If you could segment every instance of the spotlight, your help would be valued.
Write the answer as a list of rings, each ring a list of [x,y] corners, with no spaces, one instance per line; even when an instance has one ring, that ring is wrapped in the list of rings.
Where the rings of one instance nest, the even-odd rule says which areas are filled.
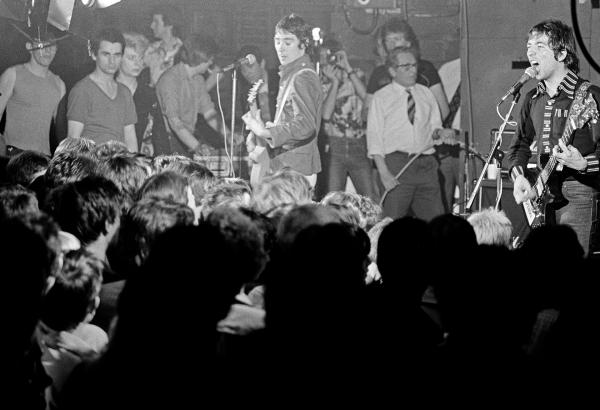
[[[120,2],[122,0],[80,0],[82,4],[86,7],[91,8],[95,7],[96,8],[104,8],[109,7]]]

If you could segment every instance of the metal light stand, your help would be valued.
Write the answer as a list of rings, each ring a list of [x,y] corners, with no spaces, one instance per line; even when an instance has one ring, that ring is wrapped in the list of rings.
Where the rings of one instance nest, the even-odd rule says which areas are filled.
[[[503,120],[489,154],[488,155],[482,171],[471,194],[466,206],[466,211],[470,211],[473,203],[480,189],[482,181],[492,160],[496,160],[501,162],[504,153],[499,149],[502,141],[502,135],[506,126],[508,123],[512,112],[520,97],[520,92],[515,93],[509,110],[505,117],[502,117]],[[501,169],[498,169],[496,178],[497,184],[496,200],[495,207],[497,208],[500,201],[500,197],[502,193],[501,186]],[[498,104],[497,109],[502,103],[502,101]]]

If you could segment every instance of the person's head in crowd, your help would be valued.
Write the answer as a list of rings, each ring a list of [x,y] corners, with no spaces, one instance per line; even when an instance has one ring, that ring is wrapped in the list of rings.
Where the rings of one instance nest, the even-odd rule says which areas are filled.
[[[139,271],[133,273],[127,280],[118,304],[118,318],[114,332],[114,341],[127,349],[128,357],[123,357],[122,369],[129,369],[128,364],[142,365],[148,369],[154,368],[155,364],[159,366],[182,366],[181,361],[163,360],[151,364],[146,353],[154,349],[148,345],[139,346],[139,332],[143,329],[155,328],[157,318],[163,318],[169,322],[169,327],[181,329],[193,323],[195,329],[201,336],[199,343],[194,345],[201,355],[213,354],[215,347],[216,322],[226,316],[234,296],[240,291],[246,275],[243,261],[231,256],[235,254],[234,246],[217,227],[204,223],[197,226],[176,226],[159,235],[147,259]],[[176,272],[183,280],[165,280],[166,272]],[[173,347],[177,345],[174,340],[165,342]],[[198,259],[199,252],[210,257]],[[172,376],[188,377],[178,373]],[[203,289],[201,297],[198,292]]]
[[[184,45],[175,57],[175,63],[182,62],[190,68],[192,72],[192,75],[202,74],[206,73],[213,64],[215,55],[218,53],[219,49],[217,44],[212,36],[202,33],[196,33],[184,40]]]
[[[96,144],[93,140],[86,138],[81,137],[77,138],[73,137],[68,137],[60,141],[54,152],[54,156],[64,152],[70,152],[78,154],[91,155],[92,150],[93,151]]]
[[[380,221],[370,228],[367,233],[371,244],[369,256],[370,264],[368,268],[366,280],[367,284],[374,282],[381,282],[381,275],[378,268],[377,263],[377,259],[378,255],[377,251],[378,243],[381,233],[385,227],[393,221],[393,219],[389,217],[385,217]]]
[[[119,68],[125,45],[125,41],[121,32],[113,28],[103,28],[97,32],[90,44],[91,57],[96,62],[96,72],[101,73],[107,76],[114,76]]]
[[[38,212],[40,213],[29,215],[21,220],[30,229],[38,234],[46,242],[50,264],[50,273],[53,278],[62,265],[65,248],[63,242],[63,236],[65,233],[61,231],[58,225],[50,216],[43,212]]]
[[[274,43],[277,54],[281,65],[285,65],[290,63],[305,55],[309,50],[312,38],[312,28],[303,18],[293,13],[284,17],[277,23],[275,28]]]
[[[63,230],[76,236],[84,246],[102,260],[106,259],[106,250],[120,223],[122,196],[119,190],[114,183],[105,178],[97,176],[91,176],[75,182],[65,184],[50,191],[46,203],[45,209],[55,220]]]
[[[88,155],[79,154],[75,152],[65,151],[54,156],[51,160],[45,175],[46,186],[48,190],[70,182],[74,182],[82,179],[86,177],[98,174],[99,164],[95,159]]]
[[[406,47],[397,47],[389,52],[386,63],[388,71],[392,79],[398,84],[404,87],[411,87],[415,85],[417,80],[417,69],[418,61],[417,54],[414,48]]]
[[[6,170],[7,165],[11,158],[0,154],[0,183],[8,183],[8,176]],[[1,152],[1,148],[0,146],[0,150]]]
[[[122,77],[137,78],[144,68],[144,58],[146,50],[149,45],[149,41],[143,34],[134,32],[124,32],[123,35],[125,42],[125,47],[119,69],[118,77]]]
[[[266,277],[265,288],[266,327],[274,341],[272,348],[279,350],[277,356],[281,358],[284,371],[312,368],[316,365],[324,371],[341,364],[351,361],[356,365],[357,355],[364,351],[363,328],[367,310],[365,304],[365,277],[369,248],[369,239],[362,229],[339,223],[327,223],[309,226],[299,232],[288,249],[284,268]],[[311,278],[307,284],[307,272]],[[292,355],[283,353],[294,351]],[[301,299],[307,303],[298,303]]]
[[[550,19],[541,22],[532,27],[529,32],[529,41],[535,39],[539,41],[544,40],[543,36],[547,37],[546,41],[548,45],[552,50],[556,61],[563,62],[568,69],[576,73],[579,73],[579,61],[574,34],[572,29],[567,25],[559,20]]]
[[[282,217],[277,228],[277,235],[280,245],[285,248],[292,244],[299,232],[308,227],[314,225],[324,225],[330,223],[341,223],[342,221],[340,214],[332,208],[317,204],[306,204],[300,205],[293,208]]]
[[[186,205],[166,199],[150,197],[137,202],[121,217],[121,224],[117,236],[110,249],[109,258],[112,267],[118,272],[128,275],[137,269],[146,259],[158,235],[175,226],[195,224],[195,213]]]
[[[176,7],[164,5],[158,5],[151,10],[152,20],[150,27],[155,37],[161,40],[173,37],[183,37],[181,30],[183,23],[183,16],[179,9]]]
[[[415,50],[415,56],[418,61],[420,54],[419,41],[414,31],[407,21],[400,18],[394,17],[385,22],[380,28],[378,32],[378,40],[381,44],[385,53],[389,54],[394,48],[401,47],[408,47]]]
[[[6,171],[10,182],[14,184],[19,184],[26,187],[30,185],[36,178],[44,174],[48,167],[50,159],[47,155],[36,151],[22,151],[10,159],[6,167]]]
[[[8,218],[17,218],[21,219],[33,216],[37,216],[40,212],[38,201],[34,192],[20,185],[9,184],[0,186],[0,205],[3,215]]]
[[[430,258],[430,250],[427,244],[431,243],[431,233],[427,222],[413,217],[403,217],[388,224],[380,234],[377,247],[377,265],[382,278],[384,288],[396,294],[398,298],[398,303],[420,303],[425,290],[431,282],[426,269],[403,269],[406,265],[415,266]]]
[[[530,261],[536,260],[539,265],[551,268],[555,268],[560,264],[570,268],[575,265],[575,261],[580,261],[584,256],[583,248],[577,239],[575,232],[571,226],[564,225],[544,225],[531,230],[526,237],[521,246],[518,250],[521,255],[525,255]],[[553,258],[542,260],[535,256],[549,249],[560,249],[560,260]]]
[[[233,208],[248,207],[252,206],[252,194],[251,190],[247,184],[234,183],[223,181],[211,187],[206,193],[202,201],[202,214],[205,218],[215,209],[219,207],[231,207]]]
[[[29,370],[23,367],[27,362],[26,358],[31,345],[33,333],[41,314],[42,297],[48,287],[48,280],[50,276],[52,263],[48,249],[43,238],[20,221],[16,219],[0,219],[0,260],[2,260],[3,289],[5,289],[5,295],[2,299],[0,312],[3,329],[11,337],[6,337],[2,344],[3,348],[9,348],[10,353],[5,359],[5,369],[16,372],[11,376],[17,378]]]
[[[139,191],[138,198],[140,200],[147,198],[159,198],[166,199],[183,204],[190,204],[191,191],[186,177],[178,173],[171,171],[163,171],[149,177],[142,186]]]
[[[360,196],[354,193],[342,191],[332,191],[325,195],[321,201],[322,205],[334,207],[341,215],[344,222],[357,226],[361,228],[365,229],[366,225],[366,220],[360,211]]]
[[[504,211],[490,208],[473,213],[466,219],[474,228],[478,244],[496,245],[510,247],[513,227],[511,222]]]
[[[238,209],[241,213],[247,217],[257,226],[261,233],[263,240],[264,249],[267,255],[272,251],[276,243],[277,237],[276,226],[273,222],[273,220],[266,215],[252,208],[242,208],[244,207]]]
[[[228,257],[236,258],[246,266],[245,275],[243,279],[244,283],[248,283],[256,280],[264,268],[268,259],[265,249],[263,232],[251,218],[238,209],[226,206],[220,206],[213,210],[205,219],[206,224],[217,227],[225,239],[231,246],[235,253]]]
[[[313,192],[309,182],[302,174],[289,168],[285,168],[272,175],[265,177],[255,189],[254,198],[257,209],[262,212],[267,212],[281,205],[298,204],[303,204],[312,202],[312,196]]]
[[[71,251],[64,256],[62,267],[57,273],[53,284],[44,297],[41,318],[43,324],[56,331],[71,331],[75,329],[82,323],[87,323],[92,319],[100,301],[99,297],[102,281],[103,263],[88,251],[83,249],[76,251]]]
[[[166,170],[174,170],[169,168],[172,166],[176,166],[175,163],[180,163],[187,164],[190,160],[190,158],[183,155],[177,154],[162,154],[155,156],[152,160],[152,164],[154,168],[156,173],[159,173]]]
[[[103,176],[114,182],[123,194],[126,202],[124,205],[127,208],[134,202],[140,189],[144,183],[152,174],[153,170],[149,158],[139,154],[125,152],[114,154],[104,160]]]
[[[200,204],[207,192],[214,186],[219,183],[219,179],[207,167],[196,161],[189,159],[180,161],[178,160],[167,163],[160,169],[165,170],[174,171],[187,177],[193,195],[195,200],[196,204]]]
[[[376,202],[369,196],[359,195],[359,208],[362,214],[366,221],[366,225],[365,229],[368,231],[383,219],[383,211],[380,205]]]
[[[92,155],[100,161],[102,162],[114,155],[120,153],[125,153],[129,152],[126,144],[121,141],[113,140],[112,140],[98,144],[94,147],[92,151]]]

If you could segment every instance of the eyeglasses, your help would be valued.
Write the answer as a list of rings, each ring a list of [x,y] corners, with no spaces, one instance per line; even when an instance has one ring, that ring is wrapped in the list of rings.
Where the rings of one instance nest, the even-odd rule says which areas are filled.
[[[401,64],[394,66],[397,68],[399,68],[405,71],[407,71],[413,68],[417,68],[417,63],[409,63],[405,64]]]

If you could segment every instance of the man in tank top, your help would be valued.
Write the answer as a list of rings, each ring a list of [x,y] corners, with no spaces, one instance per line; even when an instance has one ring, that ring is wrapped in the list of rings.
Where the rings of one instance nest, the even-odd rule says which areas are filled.
[[[29,51],[31,56],[28,62],[10,67],[0,76],[0,115],[6,108],[6,124],[3,137],[7,155],[13,155],[23,150],[34,150],[50,155],[49,134],[52,120],[56,117],[58,104],[65,94],[65,84],[60,78],[48,69],[55,56],[57,47],[54,37],[49,33],[27,42],[26,47]]]

